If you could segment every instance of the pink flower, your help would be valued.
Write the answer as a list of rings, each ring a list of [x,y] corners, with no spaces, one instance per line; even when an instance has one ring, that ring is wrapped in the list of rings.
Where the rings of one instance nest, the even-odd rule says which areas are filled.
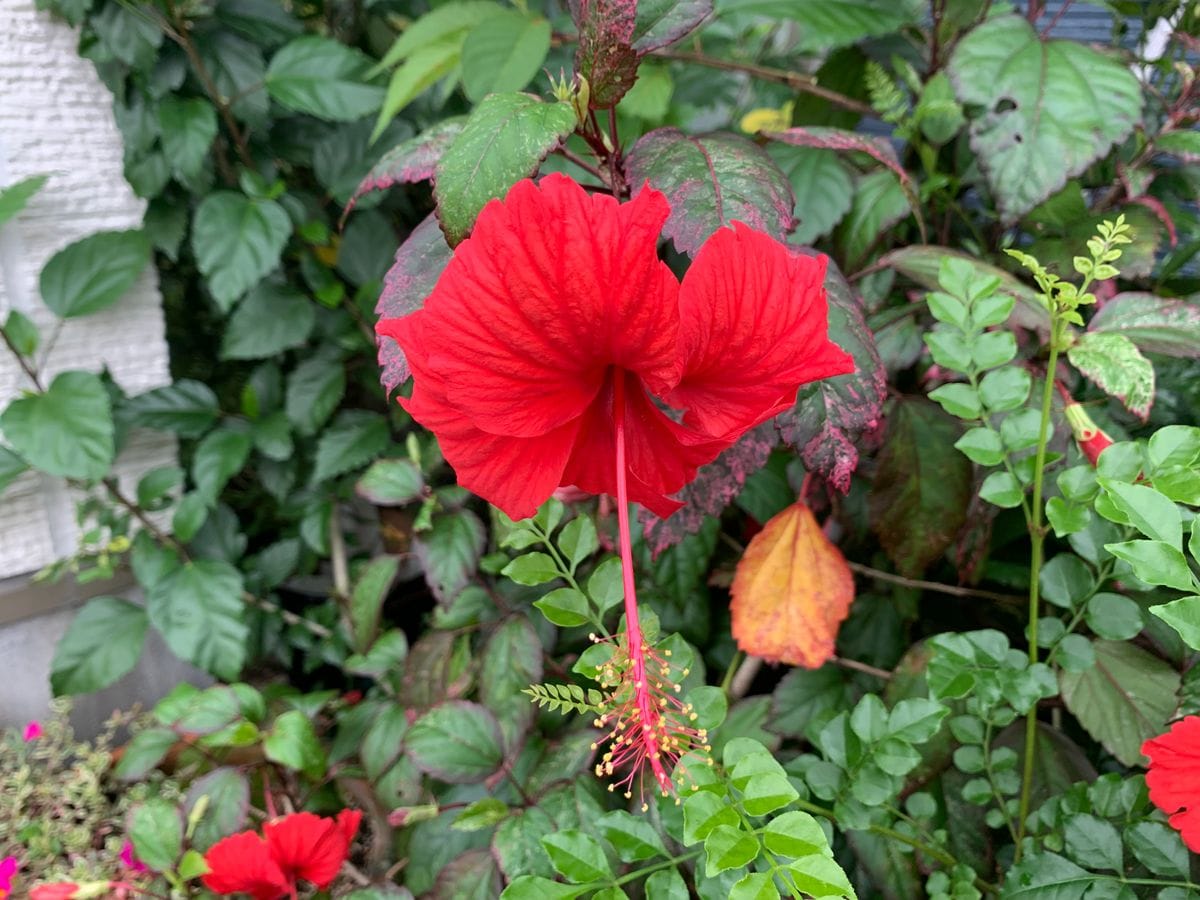
[[[119,858],[123,866],[131,872],[140,874],[148,872],[149,868],[136,857],[132,843],[126,838],[119,855]]]
[[[0,861],[0,900],[5,900],[9,895],[12,888],[12,880],[19,867],[18,861],[15,857],[9,856]]]
[[[38,721],[34,720],[29,722],[26,726],[23,732],[23,740],[27,743],[34,741],[42,737],[44,734],[43,728]]]

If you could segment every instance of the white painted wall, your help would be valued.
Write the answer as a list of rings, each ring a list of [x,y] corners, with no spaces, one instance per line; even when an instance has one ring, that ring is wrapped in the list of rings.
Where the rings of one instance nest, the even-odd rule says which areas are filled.
[[[0,227],[0,318],[15,307],[28,315],[40,326],[44,344],[55,329],[55,319],[38,299],[38,279],[42,266],[57,250],[96,231],[139,227],[145,206],[124,180],[122,140],[112,115],[112,98],[90,63],[77,55],[78,36],[72,28],[35,9],[33,0],[0,0],[0,187],[40,173],[51,174],[49,182],[17,218]],[[45,360],[47,377],[64,369],[108,370],[127,393],[137,393],[169,382],[168,360],[160,298],[154,266],[148,266],[133,288],[112,309],[66,323]],[[34,571],[74,550],[77,533],[73,500],[62,480],[27,473],[0,495],[0,578]],[[116,465],[119,478],[131,490],[142,472],[174,461],[174,442],[166,435],[136,432]],[[28,382],[7,351],[0,353],[0,405],[19,394]]]

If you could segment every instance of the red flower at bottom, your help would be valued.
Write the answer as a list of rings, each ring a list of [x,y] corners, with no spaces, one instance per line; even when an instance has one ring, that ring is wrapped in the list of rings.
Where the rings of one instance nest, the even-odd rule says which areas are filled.
[[[79,885],[75,883],[62,882],[38,885],[32,888],[29,895],[30,900],[73,900],[79,890]]]
[[[1151,759],[1146,778],[1151,802],[1169,816],[1169,825],[1180,831],[1184,842],[1193,852],[1200,853],[1200,716],[1191,715],[1174,724],[1168,733],[1146,741],[1140,751]]]
[[[264,824],[265,838],[252,831],[241,832],[221,840],[210,849],[204,858],[210,871],[202,877],[204,885],[217,894],[247,893],[257,900],[277,900],[282,896],[295,896],[297,880],[305,880],[324,890],[334,880],[348,856],[350,846],[361,820],[361,811],[342,810],[334,820],[306,812],[292,814]]]

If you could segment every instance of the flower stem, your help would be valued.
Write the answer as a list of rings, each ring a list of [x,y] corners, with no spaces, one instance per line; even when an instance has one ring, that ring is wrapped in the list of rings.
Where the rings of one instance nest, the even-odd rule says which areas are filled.
[[[629,512],[625,431],[625,377],[620,371],[613,375],[613,412],[615,436],[616,476],[619,548],[622,565],[626,627],[627,651],[633,669],[635,694],[641,725],[641,740],[658,786],[665,792],[671,791],[671,781],[662,764],[658,736],[658,725],[660,714],[652,697],[646,670],[646,649],[638,614]]]
[[[1044,545],[1046,530],[1043,520],[1043,491],[1050,418],[1059,348],[1060,326],[1053,298],[1048,297],[1052,316],[1049,355],[1044,386],[1034,472],[1032,504],[1029,526],[1032,547],[1030,577],[1028,617],[1029,662],[1031,666],[1038,662],[1038,625],[1040,609],[1040,574],[1044,558]],[[1022,855],[1022,847],[1030,805],[1037,734],[1037,702],[1035,701],[1026,716],[1023,769],[1019,805],[1014,863],[1020,862]]]

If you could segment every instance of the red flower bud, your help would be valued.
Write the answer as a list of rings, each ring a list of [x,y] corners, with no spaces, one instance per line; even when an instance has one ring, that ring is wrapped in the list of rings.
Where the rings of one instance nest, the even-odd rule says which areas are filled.
[[[30,894],[30,900],[73,900],[76,896],[76,892],[80,889],[77,883],[59,882],[39,885],[32,888]]]
[[[1065,415],[1072,429],[1073,434],[1082,452],[1093,466],[1097,465],[1101,453],[1108,447],[1114,443],[1110,436],[1097,426],[1080,404],[1072,401],[1067,403],[1065,407]]]

